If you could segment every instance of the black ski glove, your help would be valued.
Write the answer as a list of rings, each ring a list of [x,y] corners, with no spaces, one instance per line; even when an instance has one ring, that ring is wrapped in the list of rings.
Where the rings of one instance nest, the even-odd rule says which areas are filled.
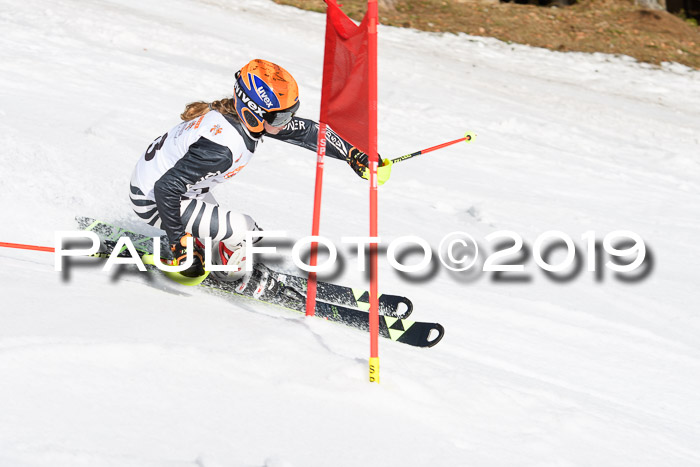
[[[192,265],[179,273],[186,277],[197,277],[203,275],[205,272],[203,265],[203,255],[199,248],[196,246],[191,234],[188,233],[181,237],[178,241],[171,243],[170,247],[173,258],[173,265],[176,266],[186,261],[187,257],[187,251],[186,247],[187,243],[187,238],[191,238],[194,259]]]
[[[347,162],[355,172],[358,176],[363,177],[367,169],[368,163],[368,155],[355,147],[352,147],[348,152]]]
[[[347,162],[359,177],[364,178],[368,178],[368,172],[367,174],[368,164],[368,155],[355,147],[352,147],[348,152]],[[382,158],[378,155],[379,166],[383,166],[384,164]]]

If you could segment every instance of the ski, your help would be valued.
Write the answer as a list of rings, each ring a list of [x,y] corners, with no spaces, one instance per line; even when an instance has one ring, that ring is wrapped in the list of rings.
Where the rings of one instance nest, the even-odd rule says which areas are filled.
[[[100,238],[103,244],[99,256],[109,256],[118,238],[124,236],[129,237],[137,251],[141,255],[152,253],[152,237],[132,232],[126,229],[95,220],[91,218],[78,216],[76,220],[80,229],[94,231]],[[364,311],[369,311],[369,293],[366,289],[355,288],[319,281],[317,285],[317,301],[358,309]],[[413,310],[413,303],[407,298],[402,296],[387,294],[380,294],[378,298],[380,315],[404,319],[410,316]],[[287,286],[294,288],[305,297],[307,288],[307,279],[296,275],[285,274]],[[169,247],[165,238],[161,236],[161,251],[166,252]]]
[[[348,287],[321,281],[317,281],[317,300],[346,306],[359,309],[365,311],[369,311],[370,305],[370,300],[369,291],[364,289]],[[378,298],[379,313],[383,315],[402,318],[406,318],[412,313],[413,305],[411,301],[407,298],[402,296],[387,294],[380,294]],[[307,287],[307,279],[299,276],[289,276],[288,280],[291,286],[301,291],[306,295]],[[403,310],[402,305],[406,307]]]
[[[306,304],[305,295],[295,288],[287,284],[286,279],[293,277],[273,270],[261,263],[256,263],[253,273],[246,279],[232,283],[222,283],[207,277],[200,285],[219,295],[230,294],[247,297],[262,302],[279,306],[300,313],[305,313]],[[397,342],[419,347],[431,347],[437,344],[444,335],[444,327],[438,323],[431,323],[414,321],[383,315],[379,315],[379,335]],[[336,322],[365,331],[369,331],[369,312],[326,302],[316,301],[315,316],[329,321]]]
[[[299,290],[299,277],[275,271],[262,263],[255,263],[253,273],[242,280],[230,283],[220,282],[208,277],[198,284],[211,292],[224,297],[245,297],[300,313],[305,313],[305,291]],[[433,347],[444,337],[444,327],[438,323],[419,322],[393,316],[379,315],[379,335],[390,340],[418,347]],[[147,267],[157,271],[151,251],[152,238],[88,218],[76,218],[81,228],[95,232],[101,239],[101,250],[94,256],[109,257],[119,237],[128,236]],[[369,331],[369,315],[366,311],[338,304],[317,300],[315,311],[315,316],[329,321],[336,322],[365,331]],[[162,251],[167,251],[167,245],[162,245]],[[127,251],[119,252],[128,256]]]

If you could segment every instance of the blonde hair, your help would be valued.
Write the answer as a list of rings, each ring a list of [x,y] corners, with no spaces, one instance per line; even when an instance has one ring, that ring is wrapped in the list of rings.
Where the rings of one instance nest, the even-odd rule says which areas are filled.
[[[211,110],[215,110],[222,114],[230,114],[237,115],[235,108],[235,101],[231,98],[225,98],[208,103],[203,101],[195,102],[188,104],[183,112],[180,116],[183,121],[188,121],[199,117],[206,114]]]

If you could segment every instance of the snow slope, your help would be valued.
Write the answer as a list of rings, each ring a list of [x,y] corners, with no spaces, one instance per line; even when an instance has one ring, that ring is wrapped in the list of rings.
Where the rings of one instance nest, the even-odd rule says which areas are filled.
[[[641,234],[653,256],[652,272],[643,280],[625,283],[606,270],[600,279],[584,270],[564,284],[548,279],[529,258],[525,264],[529,282],[494,282],[493,273],[455,275],[434,260],[432,273],[421,277],[400,275],[381,258],[380,289],[410,296],[416,320],[441,322],[448,331],[440,345],[426,350],[380,341],[381,385],[366,383],[368,339],[364,333],[240,300],[229,301],[129,270],[108,274],[97,264],[77,265],[65,277],[54,271],[51,254],[1,249],[2,307],[0,311],[0,467],[9,466],[485,466],[700,466],[700,318],[698,312],[700,213],[700,74],[675,64],[656,69],[624,57],[553,52],[467,36],[431,34],[380,27],[380,153],[393,157],[456,138],[469,128],[480,135],[475,145],[458,145],[397,165],[380,194],[380,232],[385,242],[407,234],[424,237],[435,249],[448,232],[468,231],[490,252],[485,236],[502,229],[518,232],[530,247],[540,233],[554,229],[568,233],[582,247],[581,234],[626,229]],[[55,230],[74,230],[74,215],[88,215],[150,233],[130,211],[126,189],[133,165],[148,143],[175,124],[186,102],[229,95],[234,72],[251,58],[261,57],[283,64],[300,82],[303,116],[318,118],[325,16],[255,0],[154,0],[149,2],[0,0],[0,152],[3,183],[0,241],[52,245]],[[247,168],[215,193],[221,203],[249,213],[267,230],[287,230],[291,238],[304,237],[310,230],[315,157],[306,150],[267,140]],[[340,236],[367,234],[367,188],[343,163],[326,163],[322,232],[340,245]],[[340,247],[347,262],[333,280],[358,286],[366,284],[350,249]],[[277,266],[293,270],[286,255]]]

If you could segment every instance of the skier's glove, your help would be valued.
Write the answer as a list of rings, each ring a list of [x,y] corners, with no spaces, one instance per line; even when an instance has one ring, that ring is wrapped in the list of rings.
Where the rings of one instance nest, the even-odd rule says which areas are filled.
[[[362,178],[368,178],[368,172],[367,174],[368,164],[368,155],[355,147],[352,147],[348,153],[347,161],[356,174]],[[383,167],[384,162],[379,154],[378,157],[379,165]]]
[[[368,164],[368,155],[353,146],[348,153],[347,161],[358,176],[365,179],[369,179]],[[392,163],[390,159],[382,159],[380,155],[378,155],[379,166],[378,171],[378,183],[381,185],[387,181],[390,176]]]
[[[176,266],[186,261],[187,257],[187,238],[190,238],[193,246],[193,254],[194,258],[191,266],[183,271],[179,272],[184,276],[189,277],[197,277],[203,275],[205,272],[203,265],[203,255],[199,248],[196,246],[191,234],[187,233],[178,240],[170,245],[171,251],[173,258],[173,265]]]

